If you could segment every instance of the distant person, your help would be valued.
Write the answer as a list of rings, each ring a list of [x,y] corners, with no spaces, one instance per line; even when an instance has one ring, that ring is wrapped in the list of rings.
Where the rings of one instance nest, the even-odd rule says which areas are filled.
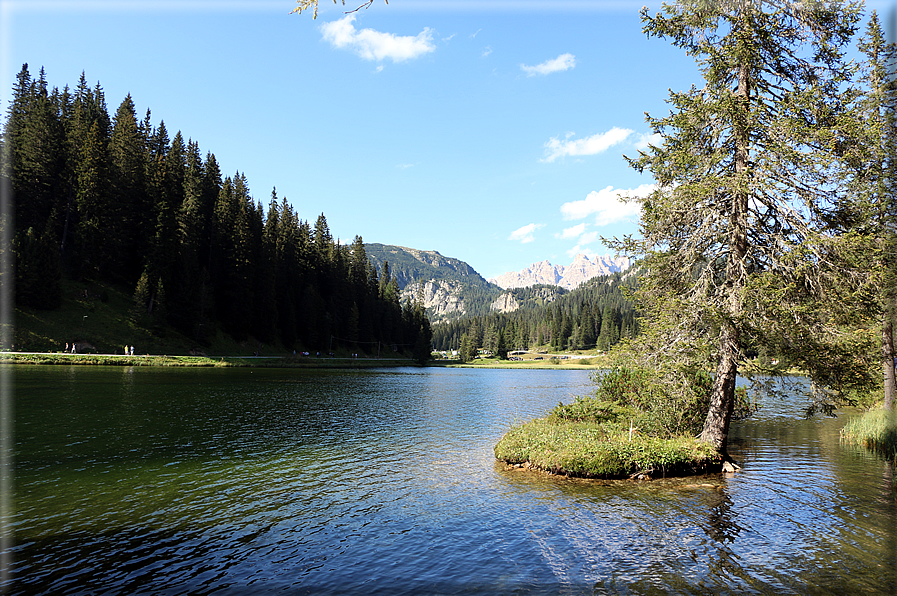
[[[132,344],[130,347],[130,355],[133,356],[134,354],[134,347]]]

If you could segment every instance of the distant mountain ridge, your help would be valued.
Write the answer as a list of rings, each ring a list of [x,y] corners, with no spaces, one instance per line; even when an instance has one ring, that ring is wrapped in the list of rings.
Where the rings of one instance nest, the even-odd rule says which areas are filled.
[[[577,255],[570,267],[554,266],[547,261],[535,264],[521,272],[505,274],[496,279],[509,278],[511,284],[504,288],[492,280],[486,280],[466,262],[431,251],[369,242],[365,247],[366,256],[382,276],[384,262],[389,264],[390,277],[395,278],[400,294],[400,301],[421,299],[432,322],[436,323],[454,320],[461,317],[482,316],[496,311],[507,313],[523,308],[548,304],[564,295],[570,290],[593,278],[624,270],[630,265],[627,258],[598,257],[591,261],[584,255]]]
[[[555,285],[570,290],[595,277],[607,275],[625,270],[631,265],[628,257],[595,256],[590,259],[587,255],[579,253],[575,257],[570,266],[553,265],[547,260],[535,263],[518,272],[508,272],[486,281],[505,289],[527,287],[535,285]]]

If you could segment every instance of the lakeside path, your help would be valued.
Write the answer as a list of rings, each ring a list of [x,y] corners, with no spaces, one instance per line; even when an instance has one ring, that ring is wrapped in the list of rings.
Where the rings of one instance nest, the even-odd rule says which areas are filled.
[[[234,355],[230,356],[192,356],[145,354],[137,354],[133,355],[100,353],[28,352],[0,352],[0,363],[54,365],[162,366],[183,367],[257,367],[280,368],[360,368],[414,366],[413,359],[403,359],[300,356],[281,355],[267,356],[263,355],[253,356]]]
[[[418,366],[411,358],[386,358],[273,355],[246,356],[242,355],[216,356],[200,356],[145,354],[131,355],[104,353],[26,352],[0,352],[0,363],[15,364],[58,365],[154,366],[187,367],[254,367],[277,368],[364,368]],[[554,361],[548,359],[540,361],[532,360],[515,361],[491,359],[482,359],[469,363],[463,363],[458,360],[430,360],[426,366],[488,369],[557,370],[578,370],[607,368],[603,358],[571,357]]]

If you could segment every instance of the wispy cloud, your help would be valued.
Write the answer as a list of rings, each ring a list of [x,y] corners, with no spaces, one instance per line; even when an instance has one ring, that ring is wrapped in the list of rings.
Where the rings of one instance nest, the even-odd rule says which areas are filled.
[[[569,53],[565,53],[554,59],[548,60],[532,67],[521,63],[520,68],[530,77],[538,75],[545,75],[556,72],[563,71],[574,68],[576,63],[575,56]]]
[[[559,239],[568,239],[575,238],[581,235],[585,232],[587,225],[586,223],[581,223],[572,227],[564,229],[560,234],[556,234],[555,237]]]
[[[481,55],[481,57],[486,57],[490,55],[493,51],[493,50],[491,46],[487,46],[483,51]]]
[[[533,235],[536,230],[542,228],[546,224],[539,224],[531,223],[520,228],[512,232],[507,240],[518,241],[522,243],[529,243],[534,241],[534,237]]]
[[[586,245],[591,244],[597,241],[599,237],[598,231],[591,231],[593,232],[588,232],[581,235],[578,241],[578,245]]]
[[[541,161],[552,162],[558,158],[569,155],[574,156],[594,155],[605,151],[609,148],[625,141],[634,131],[618,127],[614,127],[606,132],[597,134],[581,139],[571,139],[574,133],[568,133],[563,141],[553,136],[545,145],[546,157]]]
[[[656,184],[646,184],[633,189],[615,189],[609,186],[599,191],[591,191],[585,199],[566,203],[561,206],[562,215],[566,220],[582,219],[595,213],[595,225],[603,226],[625,220],[636,219],[640,213],[640,205],[635,202],[623,203],[619,197],[645,197],[656,189]]]
[[[390,59],[394,62],[401,62],[418,57],[435,50],[435,46],[432,41],[432,33],[430,29],[426,28],[416,36],[400,36],[371,29],[356,29],[353,24],[356,17],[353,13],[338,20],[322,24],[321,29],[324,39],[337,49],[347,49],[354,52],[363,59],[381,61],[385,59]]]

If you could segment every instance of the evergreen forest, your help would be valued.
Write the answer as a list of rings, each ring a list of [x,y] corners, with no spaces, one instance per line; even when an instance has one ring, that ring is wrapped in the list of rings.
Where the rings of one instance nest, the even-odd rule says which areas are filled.
[[[495,312],[464,317],[433,326],[433,342],[435,350],[444,351],[458,350],[462,359],[471,361],[479,348],[505,358],[508,351],[547,347],[555,351],[579,349],[598,349],[604,351],[615,345],[623,338],[637,336],[639,331],[637,313],[633,304],[626,296],[637,286],[637,276],[631,271],[593,278],[570,292],[554,286],[535,286],[507,290],[515,300],[522,304],[521,308],[509,313]]]
[[[12,240],[15,262],[15,299],[17,308],[53,310],[62,304],[64,280],[101,280],[122,287],[132,296],[131,321],[149,328],[173,327],[201,347],[222,331],[237,340],[250,339],[285,350],[346,351],[357,353],[400,352],[424,360],[430,356],[431,327],[422,306],[411,301],[400,304],[397,280],[379,272],[369,261],[360,235],[349,245],[333,239],[323,213],[312,224],[300,218],[287,199],[272,191],[267,207],[253,198],[245,173],[222,175],[213,152],[202,153],[197,142],[177,131],[171,136],[163,121],[152,123],[150,110],[139,120],[131,95],[126,96],[110,118],[101,85],[89,86],[83,73],[75,89],[50,87],[43,69],[33,78],[26,63],[18,73],[2,134],[2,175],[14,194],[15,210]],[[8,214],[2,224],[12,226]]]

